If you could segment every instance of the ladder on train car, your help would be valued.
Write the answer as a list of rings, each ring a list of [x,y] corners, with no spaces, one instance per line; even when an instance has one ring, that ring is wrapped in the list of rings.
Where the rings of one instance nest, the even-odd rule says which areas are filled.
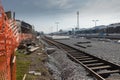
[[[18,28],[15,23],[15,20],[13,19],[8,20],[8,19],[0,2],[0,80],[16,80],[15,73],[16,75],[16,64],[15,57],[16,59],[15,54],[15,52],[14,54],[16,48],[17,48],[19,40]]]

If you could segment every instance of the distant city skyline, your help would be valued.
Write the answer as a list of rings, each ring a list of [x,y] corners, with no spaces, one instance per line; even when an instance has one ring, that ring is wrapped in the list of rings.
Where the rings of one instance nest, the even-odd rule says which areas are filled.
[[[95,23],[91,20],[99,20],[96,25],[96,26],[101,25],[108,25],[113,23],[117,23],[120,22],[120,9],[119,4],[120,6],[120,0],[10,0],[2,0],[2,4],[5,10],[6,11],[10,11],[8,10],[15,11],[16,13],[16,17],[17,19],[22,20],[35,26],[35,29],[38,31],[44,31],[45,33],[54,32],[56,31],[56,26],[55,22],[59,22],[59,24],[58,29],[62,29],[65,30],[77,27],[77,23],[76,19],[77,17],[76,12],[79,11],[79,27],[82,28],[90,28],[95,26]]]

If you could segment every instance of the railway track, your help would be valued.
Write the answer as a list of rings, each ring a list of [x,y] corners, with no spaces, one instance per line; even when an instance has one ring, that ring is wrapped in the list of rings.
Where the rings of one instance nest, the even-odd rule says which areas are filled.
[[[91,75],[97,79],[98,80],[105,80],[111,76],[111,74],[118,73],[120,74],[120,66],[110,62],[106,61],[94,56],[89,54],[85,52],[72,47],[68,45],[66,45],[62,43],[55,41],[51,39],[45,38],[42,39],[45,41],[50,45],[53,45],[57,47],[66,51],[68,56],[69,58],[70,56],[70,59],[78,63],[84,67],[90,74]],[[115,80],[111,78],[111,79],[108,80]]]

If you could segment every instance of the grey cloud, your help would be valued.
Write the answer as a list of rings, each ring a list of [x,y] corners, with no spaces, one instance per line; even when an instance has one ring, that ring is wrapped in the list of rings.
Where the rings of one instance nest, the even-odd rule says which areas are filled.
[[[16,0],[9,2],[11,1],[7,0],[4,2],[7,9],[8,7],[9,9],[11,8],[12,10],[18,12],[16,13],[27,14],[59,14],[64,13],[62,14],[69,13],[75,11],[81,7],[83,7],[83,6],[87,0],[86,1],[82,0]]]
[[[102,19],[102,20],[98,22],[102,22],[106,24],[112,21],[113,21],[113,19],[119,18],[120,14],[120,0],[2,0],[5,10],[11,10],[16,12],[18,17],[24,19],[28,21],[30,21],[34,24],[35,23],[37,25],[44,25],[49,26],[55,22],[57,20],[61,20],[60,24],[61,26],[63,20],[63,26],[64,28],[66,22],[66,26],[75,25],[76,23],[76,11],[79,11],[80,13],[80,20],[81,24],[80,25],[86,26],[86,24],[91,24],[88,22],[92,19],[97,19],[95,18]],[[106,20],[107,19],[109,20]]]
[[[14,0],[8,1],[10,0],[4,0],[3,2],[6,10],[10,10],[15,11],[20,14],[31,14],[46,15],[53,15],[66,14],[70,13],[75,12],[78,10],[81,12],[79,13],[88,14],[107,14],[111,13],[115,14],[116,13],[120,13],[120,9],[119,4],[120,6],[120,0]]]
[[[84,9],[84,13],[88,13],[91,14],[89,13],[95,14],[99,14],[103,15],[107,14],[105,15],[109,14],[113,14],[120,13],[120,9],[119,4],[120,6],[120,0],[93,0],[89,1],[83,9]]]

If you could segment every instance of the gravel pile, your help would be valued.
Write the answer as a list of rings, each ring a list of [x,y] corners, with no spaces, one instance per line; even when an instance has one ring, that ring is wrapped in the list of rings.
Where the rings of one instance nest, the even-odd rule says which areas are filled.
[[[76,48],[87,52],[98,57],[111,62],[115,63],[120,65],[120,44],[113,42],[115,41],[107,40],[109,41],[105,40],[97,39],[92,39],[78,38],[72,38],[69,40],[56,40],[66,44],[70,45]],[[78,42],[84,42],[87,41],[85,42],[90,41],[90,43],[86,44],[88,43],[84,44],[78,44],[86,47],[88,48],[83,48],[73,45],[76,44]]]
[[[47,65],[52,73],[55,79],[56,80],[94,80],[86,75],[88,74],[85,70],[85,69],[78,64],[73,62],[66,56],[65,52],[64,52],[60,50],[55,50],[57,51],[49,55],[48,61]]]

